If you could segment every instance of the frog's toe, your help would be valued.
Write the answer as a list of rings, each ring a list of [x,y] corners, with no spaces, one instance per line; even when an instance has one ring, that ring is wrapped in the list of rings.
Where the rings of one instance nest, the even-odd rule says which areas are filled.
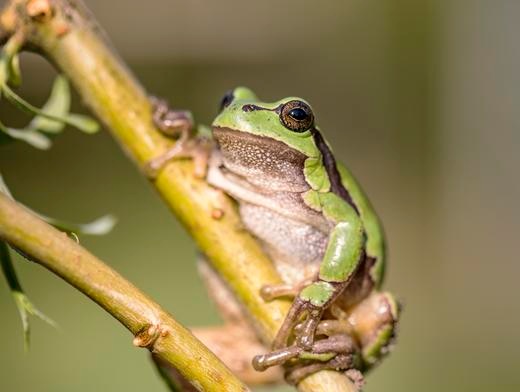
[[[302,349],[296,346],[292,346],[277,350],[273,351],[269,353],[260,355],[256,355],[253,359],[252,364],[255,370],[260,371],[264,371],[270,367],[278,365],[283,365],[288,361],[292,359],[296,358],[302,353]]]
[[[266,301],[271,301],[278,298],[285,297],[294,297],[299,293],[299,289],[296,285],[288,284],[280,284],[276,285],[265,285],[261,288],[260,293],[261,297]]]
[[[286,381],[291,384],[296,385],[302,380],[310,375],[319,371],[326,370],[347,371],[351,370],[354,365],[354,357],[350,354],[338,354],[333,358],[325,362],[306,363],[297,365],[288,370],[285,375]]]
[[[348,378],[353,382],[358,391],[361,391],[365,384],[365,380],[363,375],[362,372],[357,369],[353,368],[349,369],[345,372],[345,373]]]
[[[311,349],[313,346],[316,332],[319,324],[323,315],[324,309],[307,303],[304,308],[307,313],[308,311],[307,319],[303,323],[302,327],[297,335],[296,341],[297,345],[307,350]]]
[[[147,178],[151,179],[155,179],[159,174],[162,169],[182,151],[182,146],[180,146],[178,142],[172,148],[168,150],[163,154],[156,157],[146,162],[143,168],[145,174]]]
[[[193,128],[193,119],[190,111],[174,109],[169,106],[166,100],[153,96],[149,98],[152,109],[152,120],[155,127],[168,136],[177,137],[190,133]]]

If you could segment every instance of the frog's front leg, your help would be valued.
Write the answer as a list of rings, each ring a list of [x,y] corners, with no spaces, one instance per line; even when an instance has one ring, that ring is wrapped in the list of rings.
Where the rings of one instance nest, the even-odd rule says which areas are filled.
[[[320,268],[317,280],[303,288],[293,303],[273,343],[273,350],[280,349],[287,346],[287,342],[294,326],[303,318],[303,324],[296,340],[297,345],[305,349],[310,349],[313,345],[315,333],[324,311],[346,288],[361,262],[364,256],[365,236],[363,225],[356,211],[349,204],[342,204],[340,209],[335,209],[330,212],[331,218],[337,222],[330,234],[328,244]],[[325,209],[324,213],[329,214]]]
[[[149,161],[145,166],[145,173],[150,178],[155,178],[163,167],[173,159],[184,158],[193,158],[195,167],[194,172],[196,176],[201,178],[205,177],[208,159],[211,148],[211,143],[206,137],[195,137],[194,132],[194,124],[192,116],[189,111],[181,110],[176,110],[169,107],[166,101],[151,96],[152,114],[152,119],[155,126],[163,133],[167,136],[172,137],[177,139],[175,145],[163,154]]]

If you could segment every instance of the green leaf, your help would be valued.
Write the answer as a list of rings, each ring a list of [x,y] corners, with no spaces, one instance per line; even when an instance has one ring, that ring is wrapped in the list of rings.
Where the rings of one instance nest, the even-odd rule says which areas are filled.
[[[74,114],[68,114],[65,116],[57,116],[46,112],[38,108],[26,101],[15,93],[6,83],[2,87],[4,95],[13,105],[30,114],[35,115],[39,115],[47,119],[54,121],[61,122],[74,127],[86,133],[93,133],[99,130],[99,126],[97,125],[96,121],[86,116]]]
[[[12,85],[17,86],[21,85],[22,81],[21,72],[19,61],[19,57],[18,54],[14,54],[11,58],[8,65],[8,80]]]
[[[87,223],[74,223],[66,222],[40,214],[27,207],[27,208],[41,219],[60,230],[65,232],[73,239],[77,242],[80,242],[76,234],[77,233],[88,235],[104,235],[110,232],[117,223],[117,218],[111,214],[108,214]],[[14,200],[1,174],[0,172],[0,191]]]
[[[9,67],[7,55],[5,53],[1,53],[3,54],[0,54],[0,90],[7,82],[7,80],[9,76]]]
[[[100,128],[99,123],[92,118],[91,117],[79,114],[69,113],[65,118],[67,124],[72,126],[80,130],[85,133],[92,134],[98,132]]]
[[[30,328],[29,317],[30,315],[35,316],[54,327],[57,327],[56,323],[35,307],[24,292],[18,278],[6,243],[0,240],[0,264],[4,275],[6,279],[12,295],[19,312],[21,318],[24,335],[24,346],[27,351],[30,343]]]
[[[38,149],[45,150],[49,149],[52,144],[51,140],[46,136],[34,129],[27,128],[23,129],[18,129],[7,127],[4,124],[0,123],[0,131],[7,135],[12,139],[19,140],[23,141],[32,146]]]
[[[10,198],[13,199],[12,195],[9,190],[0,172],[0,192],[4,193],[6,195]]]
[[[60,118],[67,116],[70,109],[70,89],[67,79],[62,75],[58,75],[55,79],[48,100],[40,110],[52,116]],[[65,126],[65,122],[53,120],[41,115],[36,115],[29,125],[29,128],[38,130],[49,133],[58,133],[62,131]]]
[[[94,220],[88,223],[73,223],[61,221],[53,218],[38,214],[40,218],[41,218],[53,226],[62,231],[72,234],[78,233],[88,235],[104,235],[110,232],[114,227],[118,220],[112,215],[108,214]]]

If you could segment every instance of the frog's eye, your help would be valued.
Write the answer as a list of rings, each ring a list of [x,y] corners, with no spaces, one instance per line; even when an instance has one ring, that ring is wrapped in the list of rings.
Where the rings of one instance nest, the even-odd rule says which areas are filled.
[[[229,106],[232,102],[234,98],[233,90],[228,90],[221,100],[219,110],[220,112],[225,108]]]
[[[307,130],[313,126],[314,122],[314,116],[312,110],[309,105],[304,102],[298,100],[290,101],[283,105],[280,112],[280,119],[282,123],[286,128],[295,132],[303,132]]]

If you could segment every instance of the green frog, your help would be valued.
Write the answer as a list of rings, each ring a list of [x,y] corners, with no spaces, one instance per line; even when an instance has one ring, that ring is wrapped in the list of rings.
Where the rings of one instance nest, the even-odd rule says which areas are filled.
[[[152,177],[172,158],[194,156],[198,175],[204,176],[209,184],[222,190],[237,201],[244,226],[258,239],[280,274],[284,284],[263,287],[261,294],[266,301],[281,297],[293,297],[293,303],[271,347],[271,351],[255,355],[251,364],[259,372],[276,365],[289,365],[286,377],[295,384],[311,373],[324,369],[345,370],[352,378],[360,380],[360,373],[372,368],[388,351],[394,338],[399,314],[399,304],[391,293],[381,291],[385,265],[384,235],[380,221],[358,183],[346,167],[338,162],[316,123],[315,115],[309,103],[298,97],[288,97],[272,103],[261,102],[249,88],[238,87],[226,94],[222,100],[219,113],[212,125],[213,143],[190,137],[194,125],[187,112],[169,110],[163,101],[155,101],[154,121],[163,132],[182,135],[172,151],[148,163],[149,173]],[[234,301],[229,293],[224,293],[219,300],[221,307],[227,307],[228,320],[239,323],[241,310],[239,306],[229,304]],[[212,290],[229,291],[206,263],[200,267]]]

